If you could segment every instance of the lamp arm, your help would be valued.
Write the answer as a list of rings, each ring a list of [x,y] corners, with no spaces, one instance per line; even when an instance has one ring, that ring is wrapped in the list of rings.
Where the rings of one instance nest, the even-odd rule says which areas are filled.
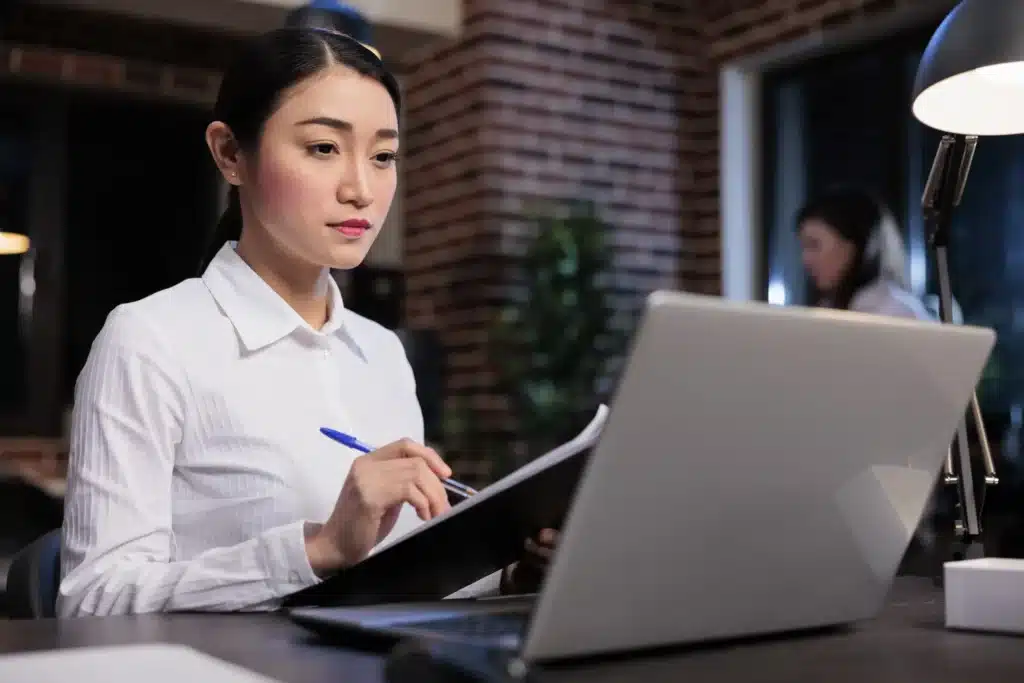
[[[928,236],[928,241],[933,253],[939,286],[939,301],[940,317],[945,324],[953,323],[953,300],[948,261],[952,213],[961,201],[978,140],[977,136],[946,134],[940,141],[922,196],[922,205]],[[956,486],[958,497],[958,517],[955,531],[967,548],[966,555],[981,553],[982,516],[986,486],[998,484],[997,477],[976,392],[971,395],[969,410],[960,424],[945,463],[945,483]],[[966,420],[968,416],[974,422],[975,432],[980,443],[986,475],[980,490],[976,488],[968,441]]]

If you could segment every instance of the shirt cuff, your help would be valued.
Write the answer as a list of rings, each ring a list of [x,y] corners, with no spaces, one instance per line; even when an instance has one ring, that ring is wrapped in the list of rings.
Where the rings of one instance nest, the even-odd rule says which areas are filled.
[[[311,567],[306,549],[306,539],[309,532],[317,526],[305,521],[298,521],[268,530],[263,536],[264,544],[263,568],[272,589],[284,596],[322,582]]]

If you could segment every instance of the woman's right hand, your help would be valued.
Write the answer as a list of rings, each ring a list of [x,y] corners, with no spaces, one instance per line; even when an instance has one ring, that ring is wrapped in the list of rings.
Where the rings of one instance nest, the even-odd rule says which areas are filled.
[[[434,450],[407,439],[403,439],[356,458],[345,481],[330,518],[306,539],[306,549],[312,569],[320,576],[354,564],[365,558],[375,546],[389,534],[395,525],[402,505],[406,502],[415,508],[420,518],[426,521],[449,509],[447,494],[440,480],[451,476],[451,470]]]

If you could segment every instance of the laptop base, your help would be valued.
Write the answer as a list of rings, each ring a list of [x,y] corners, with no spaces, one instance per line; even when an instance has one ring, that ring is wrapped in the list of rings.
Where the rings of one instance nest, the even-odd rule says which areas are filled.
[[[343,636],[369,639],[381,646],[393,645],[406,638],[428,641],[442,641],[466,645],[514,651],[520,647],[536,600],[535,595],[473,600],[445,600],[434,602],[411,603],[351,608],[295,608],[289,611],[290,619],[325,638],[335,640]]]

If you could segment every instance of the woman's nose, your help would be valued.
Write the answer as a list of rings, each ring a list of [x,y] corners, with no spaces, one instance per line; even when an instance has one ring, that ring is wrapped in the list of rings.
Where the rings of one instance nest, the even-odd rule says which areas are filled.
[[[373,198],[367,170],[358,161],[348,164],[343,177],[339,185],[338,198],[343,203],[350,203],[360,207],[367,206],[373,202]]]

